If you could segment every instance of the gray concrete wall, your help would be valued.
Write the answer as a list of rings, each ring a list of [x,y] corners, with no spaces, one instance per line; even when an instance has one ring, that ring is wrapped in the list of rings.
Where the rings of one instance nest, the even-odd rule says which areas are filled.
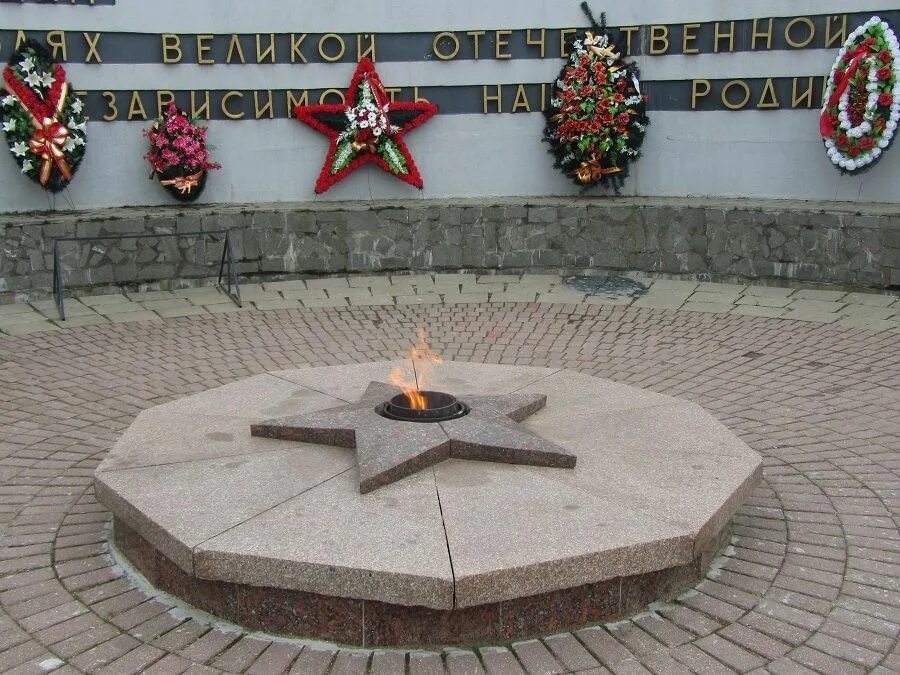
[[[371,167],[356,174],[320,198],[311,190],[325,154],[324,137],[291,120],[210,122],[210,138],[225,169],[213,175],[201,200],[207,203],[249,203],[522,196],[572,196],[579,191],[555,171],[541,139],[542,115],[444,115],[411,134],[408,141],[427,184],[421,194]],[[730,112],[656,112],[642,158],[635,166],[624,194],[646,196],[697,196],[899,202],[900,151],[889,152],[881,163],[862,176],[841,176],[825,156],[817,131],[817,110],[744,111]],[[524,0],[514,3],[373,0],[348,4],[324,0],[299,2],[230,0],[121,0],[113,7],[0,4],[0,26],[10,28],[164,32],[301,31],[426,31],[568,26],[585,24],[576,1]],[[0,158],[0,211],[23,211],[71,206],[82,209],[131,204],[165,204],[169,199],[156,183],[146,180],[141,122],[90,123],[88,155],[66,197],[50,201],[39,188],[20,176],[11,158]],[[353,68],[350,64],[239,66],[70,64],[71,81],[85,89],[345,87]],[[861,0],[755,0],[751,2],[713,0],[626,2],[610,12],[609,21],[619,25],[736,19],[885,9],[890,3]],[[641,57],[642,74],[648,79],[786,77],[828,72],[836,50]],[[389,85],[470,84],[553,80],[562,61],[550,59],[437,63],[387,63],[378,66]]]

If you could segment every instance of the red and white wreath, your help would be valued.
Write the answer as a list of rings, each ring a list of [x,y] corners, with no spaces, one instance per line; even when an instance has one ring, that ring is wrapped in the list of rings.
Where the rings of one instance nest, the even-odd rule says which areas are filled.
[[[900,44],[890,25],[876,15],[852,32],[841,49],[829,77],[820,122],[820,130],[829,157],[834,165],[848,173],[857,172],[867,168],[881,157],[892,141],[900,121]]]

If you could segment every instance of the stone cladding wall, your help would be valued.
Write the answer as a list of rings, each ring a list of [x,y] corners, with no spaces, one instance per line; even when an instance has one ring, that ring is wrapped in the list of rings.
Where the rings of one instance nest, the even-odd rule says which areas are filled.
[[[266,279],[354,272],[488,270],[543,272],[629,271],[720,280],[754,280],[766,283],[814,282],[883,288],[900,288],[900,210],[895,206],[814,202],[638,198],[586,199],[412,201],[330,204],[296,203],[261,206],[185,206],[0,215],[0,292],[38,296],[51,288],[55,237],[107,237],[91,241],[59,243],[66,288],[118,284],[170,287],[194,284],[217,273],[223,244],[211,237],[159,238],[127,238],[132,235],[228,230],[231,234],[237,272],[245,278]]]

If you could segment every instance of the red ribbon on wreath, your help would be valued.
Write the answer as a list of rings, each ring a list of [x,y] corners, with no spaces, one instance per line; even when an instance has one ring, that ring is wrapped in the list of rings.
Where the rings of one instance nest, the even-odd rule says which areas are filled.
[[[33,118],[32,122],[35,132],[29,143],[29,149],[43,160],[40,175],[40,183],[45,186],[49,180],[54,164],[66,180],[70,181],[72,177],[71,170],[65,156],[64,145],[69,136],[69,130],[54,118],[46,117],[41,120]]]
[[[8,93],[14,96],[31,116],[34,133],[29,142],[29,149],[43,160],[40,172],[40,184],[45,187],[49,181],[54,165],[66,180],[70,181],[72,177],[71,169],[66,159],[64,145],[69,136],[69,129],[58,121],[58,117],[62,112],[68,90],[68,84],[65,80],[65,72],[59,64],[54,64],[53,72],[54,82],[45,101],[40,100],[28,86],[16,79],[11,68],[7,68],[4,74],[4,87]]]
[[[863,59],[869,52],[869,45],[865,42],[846,55],[851,59],[849,67],[845,70],[840,80],[835,82],[835,89],[831,96],[827,102],[827,107],[832,107],[838,104],[842,96],[850,84],[851,81],[856,74],[861,64]],[[831,138],[834,131],[834,119],[827,109],[822,112],[820,119],[820,133],[822,137],[826,139]]]

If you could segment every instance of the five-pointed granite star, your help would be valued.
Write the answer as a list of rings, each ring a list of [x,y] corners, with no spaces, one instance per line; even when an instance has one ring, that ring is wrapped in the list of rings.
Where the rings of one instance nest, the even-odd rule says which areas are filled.
[[[440,423],[421,423],[390,420],[378,414],[374,407],[402,392],[399,387],[372,381],[360,401],[330,409],[260,422],[251,426],[252,436],[355,448],[358,460],[360,493],[365,493],[389,484],[451,457],[455,458],[573,469],[576,462],[575,455],[521,427],[518,423],[546,406],[546,395],[521,393],[493,396],[460,396],[459,399],[470,406],[471,412],[466,416]]]
[[[364,58],[359,64],[346,95],[344,104],[298,105],[294,112],[297,119],[329,137],[330,142],[326,160],[315,186],[316,193],[322,193],[364,164],[371,162],[403,181],[421,189],[424,183],[403,138],[405,133],[422,124],[437,113],[437,106],[428,102],[391,102],[372,62]]]

